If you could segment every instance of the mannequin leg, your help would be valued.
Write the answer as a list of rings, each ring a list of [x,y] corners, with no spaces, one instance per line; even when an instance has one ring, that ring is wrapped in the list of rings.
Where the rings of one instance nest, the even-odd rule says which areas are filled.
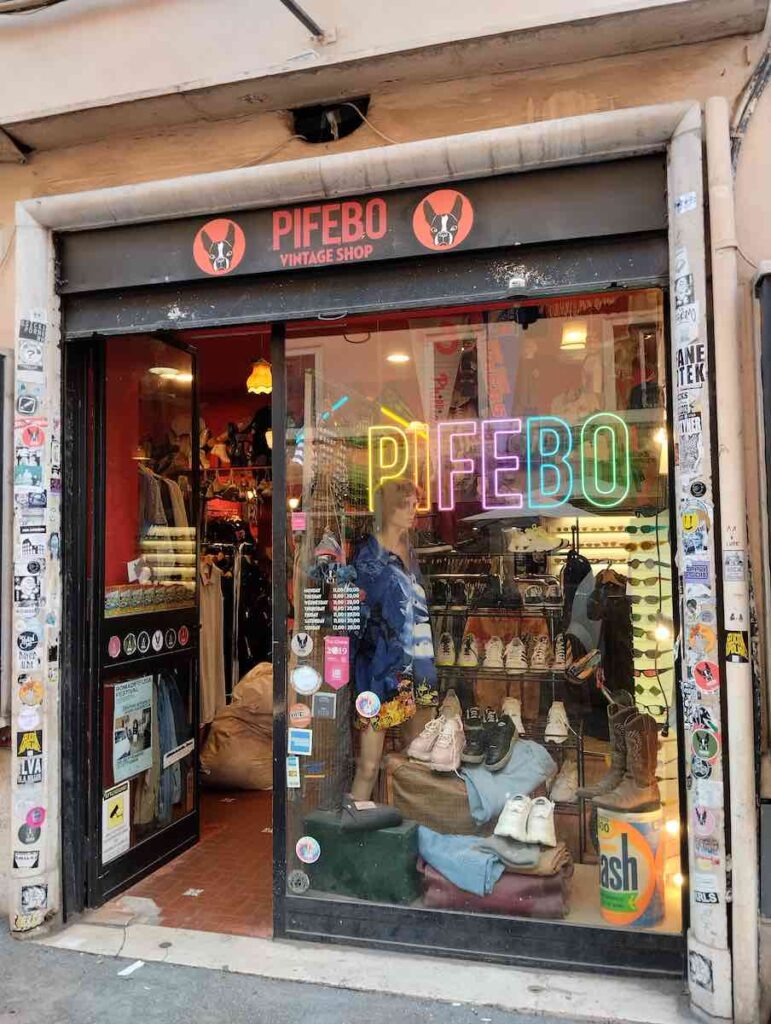
[[[360,733],[360,746],[355,775],[350,794],[357,800],[370,800],[380,766],[385,737],[385,730],[374,730],[370,727]]]

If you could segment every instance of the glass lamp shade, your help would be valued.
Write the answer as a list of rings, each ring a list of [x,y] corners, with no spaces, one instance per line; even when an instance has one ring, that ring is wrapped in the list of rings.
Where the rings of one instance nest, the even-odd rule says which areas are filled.
[[[272,372],[270,364],[264,359],[260,359],[253,362],[250,374],[246,383],[247,389],[249,393],[258,394],[270,394],[272,391]]]

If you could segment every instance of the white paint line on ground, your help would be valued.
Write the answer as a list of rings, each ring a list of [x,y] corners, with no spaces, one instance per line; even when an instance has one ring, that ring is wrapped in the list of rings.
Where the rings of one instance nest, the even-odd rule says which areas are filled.
[[[124,977],[128,977],[143,966],[144,966],[145,961],[141,960],[137,960],[122,970],[118,972],[118,976]]]

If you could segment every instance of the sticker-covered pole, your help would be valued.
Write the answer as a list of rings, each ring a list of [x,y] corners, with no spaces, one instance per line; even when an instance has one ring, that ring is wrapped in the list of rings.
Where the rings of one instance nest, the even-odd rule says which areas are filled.
[[[721,528],[723,615],[725,630],[725,682],[730,763],[730,814],[733,878],[732,924],[734,1020],[739,1024],[757,1021],[759,993],[758,932],[757,810],[755,801],[753,683],[749,654],[750,601],[747,568],[747,539],[739,325],[737,256],[728,105],[723,96],[707,100],[705,116],[712,269],[716,414],[720,484],[719,497]]]

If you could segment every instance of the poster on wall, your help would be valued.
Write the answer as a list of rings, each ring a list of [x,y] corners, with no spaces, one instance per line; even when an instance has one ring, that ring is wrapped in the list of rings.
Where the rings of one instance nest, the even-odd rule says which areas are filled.
[[[102,805],[102,831],[101,835],[102,849],[102,863],[105,864],[115,859],[128,850],[130,846],[130,783],[126,781],[104,791]]]
[[[153,676],[144,676],[114,686],[113,738],[113,773],[115,782],[122,782],[152,767]]]

